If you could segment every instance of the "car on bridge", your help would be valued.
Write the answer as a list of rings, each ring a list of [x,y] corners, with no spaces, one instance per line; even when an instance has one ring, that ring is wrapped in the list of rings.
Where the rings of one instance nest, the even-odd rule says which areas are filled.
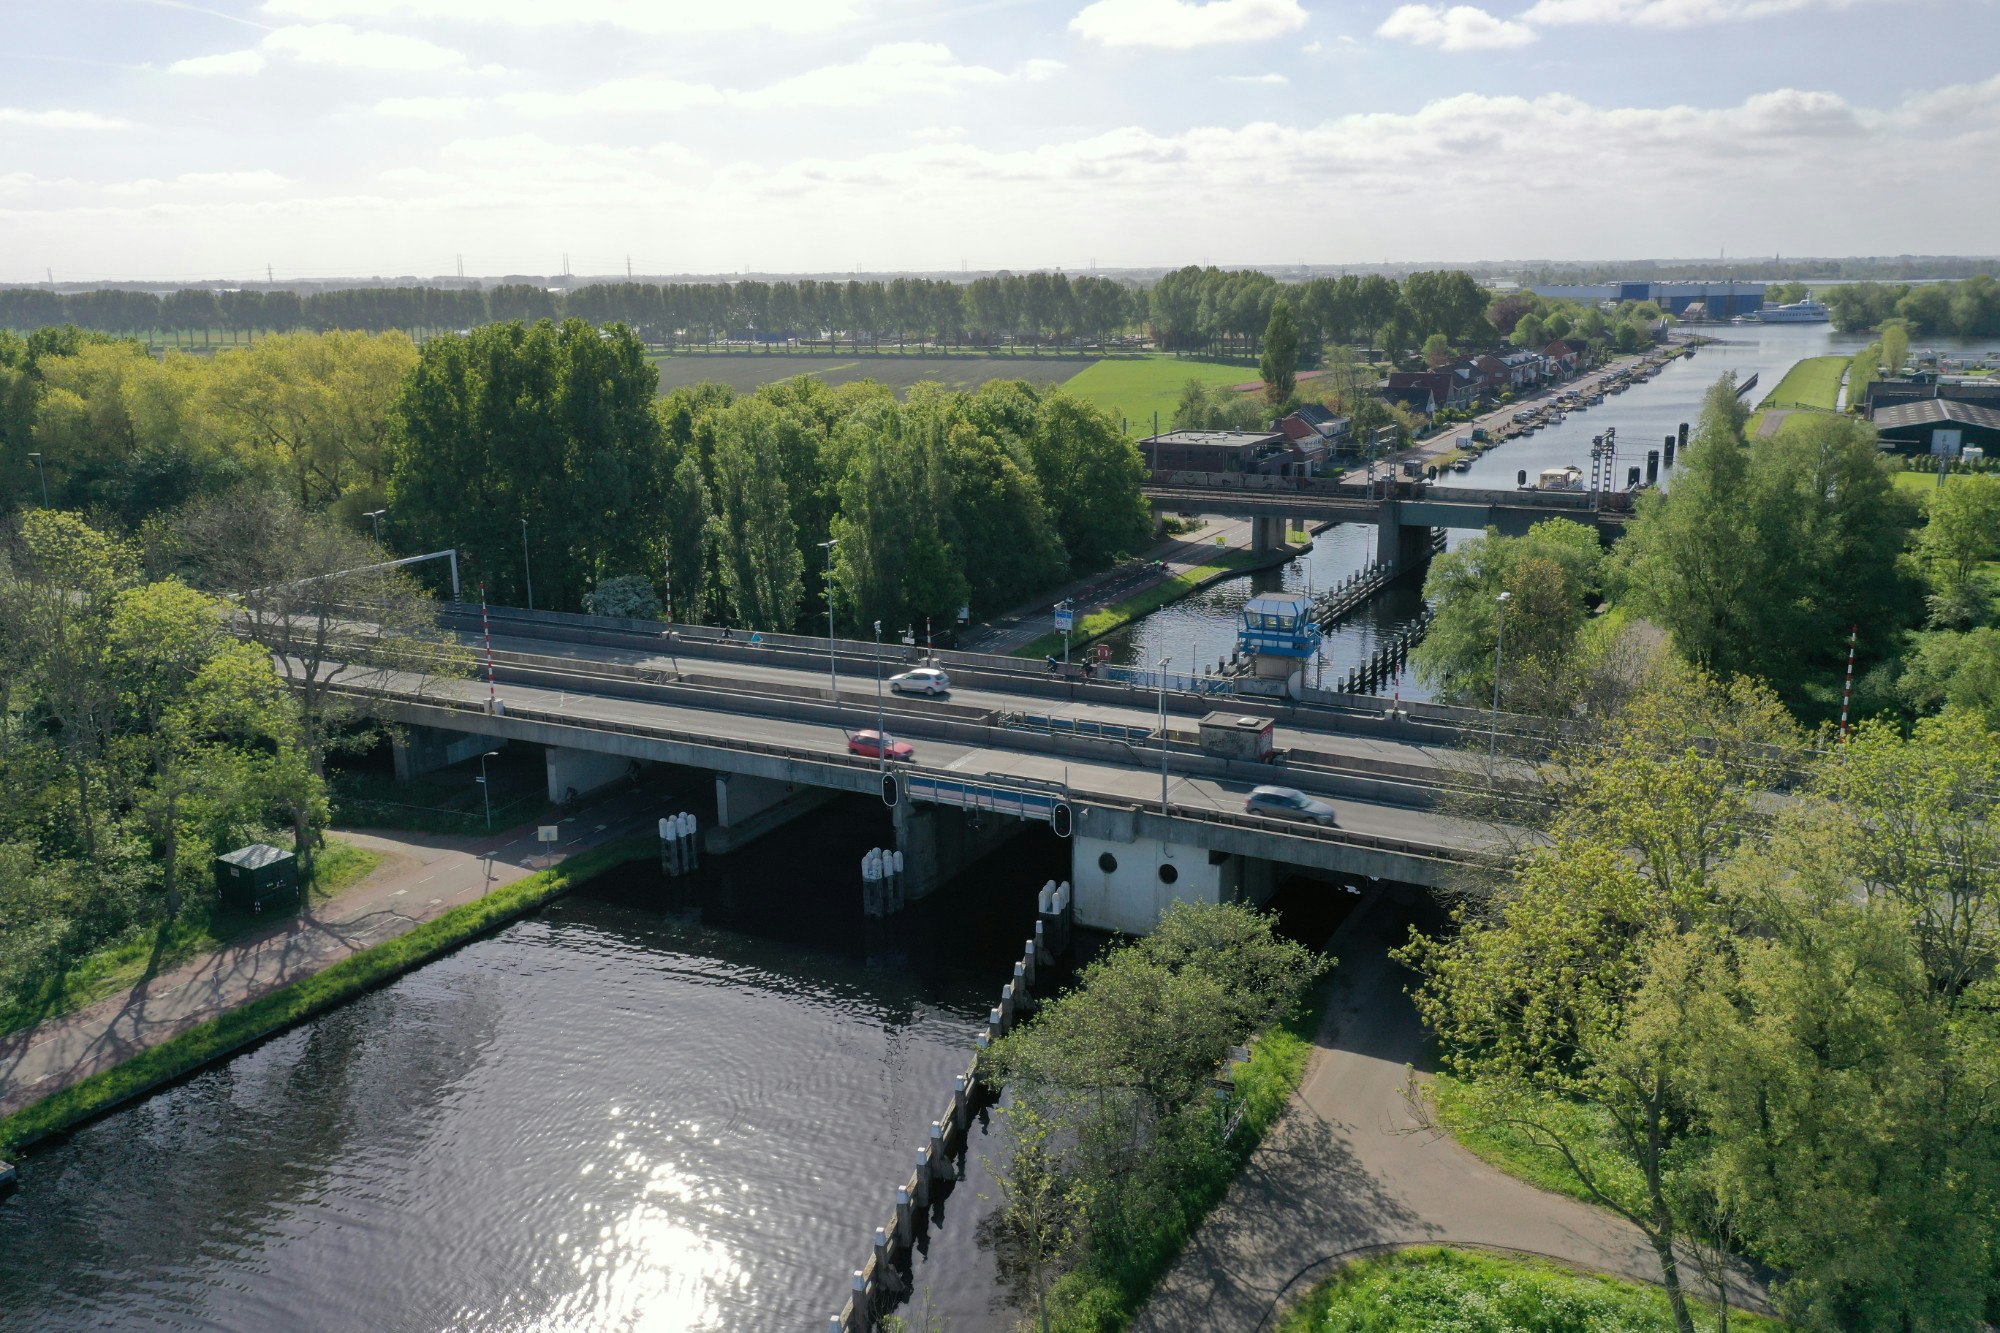
[[[1248,794],[1245,806],[1247,812],[1274,818],[1308,821],[1323,826],[1333,826],[1336,822],[1336,812],[1333,806],[1290,787],[1266,785],[1256,787]]]
[[[888,683],[892,691],[900,693],[924,694],[934,696],[945,694],[950,689],[950,679],[946,672],[938,668],[922,667],[891,676]]]
[[[854,732],[849,736],[847,746],[849,753],[868,758],[883,758],[885,739],[881,733],[871,729]],[[914,747],[908,742],[889,737],[886,742],[888,760],[898,762],[909,762],[914,757]]]

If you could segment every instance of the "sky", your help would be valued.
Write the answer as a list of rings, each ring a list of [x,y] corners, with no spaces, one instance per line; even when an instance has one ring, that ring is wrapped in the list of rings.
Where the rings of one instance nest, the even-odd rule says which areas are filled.
[[[38,0],[7,0],[0,60],[0,282],[441,275],[574,274],[908,271],[1710,256],[1993,253],[2000,245],[2000,0],[1497,0],[1491,5],[1366,0]]]

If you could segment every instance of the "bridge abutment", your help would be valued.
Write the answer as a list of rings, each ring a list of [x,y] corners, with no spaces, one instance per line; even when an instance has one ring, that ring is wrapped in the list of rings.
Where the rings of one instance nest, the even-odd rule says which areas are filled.
[[[1290,521],[1283,517],[1256,517],[1251,520],[1252,528],[1252,555],[1268,555],[1278,553],[1286,548],[1285,536],[1286,524]]]
[[[1073,837],[1071,879],[1077,924],[1134,935],[1148,934],[1171,905],[1178,902],[1209,904],[1240,902],[1261,906],[1276,891],[1276,866],[1268,860],[1171,843],[1118,825],[1127,822],[1114,817],[1095,819],[1093,834]]]
[[[834,799],[840,793],[830,789],[743,774],[720,773],[715,778],[717,818],[703,833],[704,852],[718,855],[730,852]]]
[[[909,900],[924,897],[1025,830],[1029,825],[1014,816],[904,800],[893,809],[898,850],[904,855],[904,894]]]
[[[624,778],[635,766],[635,761],[625,756],[549,745],[545,751],[547,791],[550,802],[561,802],[572,792],[580,796],[610,785]]]
[[[399,781],[408,781],[422,775],[506,746],[505,739],[421,726],[404,726],[391,738],[395,778]]]
[[[1428,525],[1413,525],[1404,523],[1399,503],[1388,503],[1381,508],[1378,518],[1377,558],[1399,576],[1427,567],[1432,555],[1432,528]]]

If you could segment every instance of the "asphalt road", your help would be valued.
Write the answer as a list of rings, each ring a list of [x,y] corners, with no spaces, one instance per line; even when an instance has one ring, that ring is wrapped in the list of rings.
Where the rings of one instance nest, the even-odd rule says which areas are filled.
[[[499,688],[506,706],[601,723],[629,724],[661,730],[699,740],[759,742],[832,755],[846,753],[847,730],[875,726],[874,691],[857,700],[844,686],[842,723],[774,717],[729,711],[730,696],[718,692],[713,708],[686,702],[656,702],[589,693],[587,684],[576,690],[509,683]],[[1068,786],[1079,794],[1143,805],[1159,801],[1161,788],[1157,753],[1134,750],[1132,763],[1053,756],[1028,747],[979,746],[925,737],[919,722],[906,722],[890,730],[915,746],[918,765],[974,776],[1035,779]],[[1375,837],[1467,849],[1489,845],[1492,835],[1477,826],[1421,810],[1328,796],[1342,831]],[[1173,775],[1169,765],[1168,805],[1241,814],[1251,782]],[[488,689],[484,680],[431,682],[429,694],[483,703]],[[1022,706],[1022,698],[953,692],[956,701]],[[1272,778],[1314,790],[1313,778],[1274,767]],[[802,683],[809,673],[794,671],[763,676],[768,681]],[[549,654],[548,641],[523,639],[522,649]],[[1145,720],[1144,710],[1110,709],[1103,712]],[[572,655],[591,656],[619,650],[577,647]],[[700,673],[713,674],[720,663],[704,660]],[[1422,753],[1420,747],[1402,746],[1395,753]],[[1389,744],[1348,737],[1369,746]],[[813,676],[814,687],[823,686],[825,678]],[[1039,710],[1051,701],[1033,700]]]

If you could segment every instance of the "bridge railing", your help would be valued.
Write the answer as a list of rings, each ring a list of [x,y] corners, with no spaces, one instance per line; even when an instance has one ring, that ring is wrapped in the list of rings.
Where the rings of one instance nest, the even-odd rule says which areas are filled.
[[[489,722],[515,721],[575,730],[661,740],[701,749],[758,754],[850,772],[879,772],[880,760],[754,740],[701,737],[647,724],[508,706],[502,714],[490,713],[483,702],[384,687],[335,684],[331,690],[353,696],[391,700]],[[1472,865],[1481,862],[1476,852],[1353,832],[1344,828],[1292,823],[1194,805],[1172,806],[1172,817],[1200,824],[1218,825],[1364,850],[1372,850],[1446,864]],[[1151,808],[1149,803],[1116,793],[1076,790],[1076,795],[1094,806],[1144,812]],[[974,776],[961,771],[936,769],[900,763],[890,771],[942,783],[963,782]],[[980,780],[996,785],[1006,785],[1006,779],[986,777]],[[1024,784],[1022,791],[1047,792]]]

